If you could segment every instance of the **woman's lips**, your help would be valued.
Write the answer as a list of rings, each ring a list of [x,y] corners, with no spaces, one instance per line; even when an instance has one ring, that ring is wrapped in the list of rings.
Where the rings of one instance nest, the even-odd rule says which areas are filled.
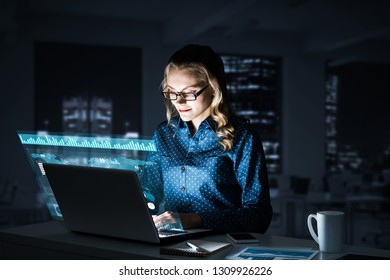
[[[189,111],[192,109],[179,109],[180,114],[181,113],[184,113]]]

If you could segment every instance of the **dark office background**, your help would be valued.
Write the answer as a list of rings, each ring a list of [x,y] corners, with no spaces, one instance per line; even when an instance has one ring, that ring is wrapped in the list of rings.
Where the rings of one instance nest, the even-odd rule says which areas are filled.
[[[274,58],[280,61],[279,86],[280,130],[277,134],[280,139],[281,166],[270,177],[275,215],[269,233],[308,237],[305,221],[308,212],[319,210],[320,206],[296,209],[297,219],[294,231],[286,229],[281,194],[292,192],[297,197],[332,191],[328,178],[335,175],[356,174],[352,182],[344,178],[342,186],[348,195],[372,194],[385,197],[390,166],[389,87],[388,79],[390,72],[390,23],[388,1],[289,0],[249,0],[147,1],[140,1],[46,0],[0,0],[0,126],[1,130],[0,153],[0,228],[50,220],[42,202],[39,189],[16,134],[16,130],[56,130],[64,128],[61,115],[63,97],[80,97],[89,105],[95,97],[112,101],[113,122],[109,132],[120,134],[130,131],[137,131],[143,135],[150,135],[157,124],[164,120],[165,114],[159,90],[164,66],[172,52],[187,43],[210,44],[218,53],[265,58]],[[390,248],[390,237],[383,235],[376,239],[369,234],[374,231],[389,231],[389,209],[381,205],[359,205],[355,212],[354,231],[361,233],[349,242],[360,245]],[[337,203],[324,206],[338,209]]]

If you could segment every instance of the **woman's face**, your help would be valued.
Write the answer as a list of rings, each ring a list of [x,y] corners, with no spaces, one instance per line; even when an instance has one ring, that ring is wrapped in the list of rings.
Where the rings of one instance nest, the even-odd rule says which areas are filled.
[[[199,127],[200,123],[209,116],[211,112],[210,107],[213,97],[210,85],[201,95],[199,95],[195,101],[187,101],[183,99],[179,96],[176,100],[171,101],[175,107],[183,121],[190,122],[194,125],[195,131]],[[198,79],[188,71],[184,70],[171,69],[168,73],[166,79],[166,86],[165,91],[171,91],[175,93],[184,92],[191,92],[196,93],[206,86],[205,82]]]

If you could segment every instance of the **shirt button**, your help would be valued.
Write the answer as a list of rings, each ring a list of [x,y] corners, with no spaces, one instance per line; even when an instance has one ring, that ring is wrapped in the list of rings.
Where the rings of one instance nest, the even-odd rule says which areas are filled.
[[[187,169],[183,166],[181,168],[182,173],[183,172]]]
[[[191,153],[190,151],[188,154],[188,157],[192,157],[193,155],[192,151]]]
[[[183,186],[181,187],[181,191],[185,191],[186,188]]]

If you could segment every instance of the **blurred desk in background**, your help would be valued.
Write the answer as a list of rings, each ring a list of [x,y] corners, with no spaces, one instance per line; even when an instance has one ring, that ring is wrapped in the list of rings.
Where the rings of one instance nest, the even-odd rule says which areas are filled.
[[[379,195],[363,195],[341,196],[333,196],[329,193],[310,193],[306,195],[292,194],[281,194],[275,199],[279,200],[281,209],[282,221],[283,227],[282,234],[291,237],[299,237],[303,238],[310,237],[307,227],[307,216],[310,214],[325,210],[331,210],[342,211],[346,213],[346,244],[353,244],[354,242],[355,223],[358,218],[355,213],[365,207],[368,209],[381,211],[379,206],[384,204],[382,203],[390,204],[390,199]],[[376,204],[378,208],[373,208]]]
[[[305,195],[290,193],[292,194],[280,194],[278,198],[281,208],[283,234],[290,237],[310,237],[307,227],[307,217],[309,214],[324,210],[334,210],[345,211],[346,203],[346,197],[336,197],[332,196],[328,193],[309,193]]]
[[[347,206],[346,211],[348,220],[347,227],[348,240],[351,245],[355,238],[354,234],[356,230],[354,223],[358,218],[356,214],[359,213],[365,213],[371,215],[373,219],[382,220],[378,222],[386,223],[388,227],[390,224],[390,211],[389,213],[390,205],[390,198],[379,195],[362,194],[364,195],[360,195],[348,196],[346,199]],[[369,228],[370,231],[375,230],[375,226],[374,228]],[[377,231],[380,236],[380,228],[378,228]]]

